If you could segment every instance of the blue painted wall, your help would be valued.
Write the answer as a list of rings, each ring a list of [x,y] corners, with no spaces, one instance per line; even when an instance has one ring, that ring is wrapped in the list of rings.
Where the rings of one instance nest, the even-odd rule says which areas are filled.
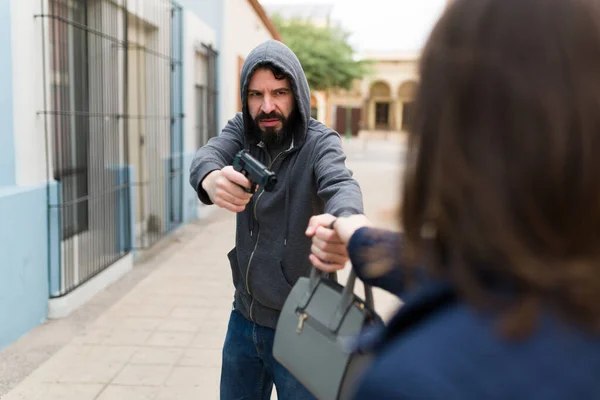
[[[11,33],[10,8],[10,0],[0,0],[0,36],[3,40],[0,40],[0,188],[7,186],[15,185],[15,154],[13,124],[12,77]]]
[[[19,188],[15,187],[0,189],[0,333],[0,350],[45,320],[47,316],[48,300],[48,274],[47,185],[42,185],[31,188]]]
[[[45,320],[47,316],[48,302],[48,241],[47,184],[32,187],[17,187],[15,172],[15,151],[13,119],[13,102],[10,0],[0,0],[0,78],[0,349],[5,347]]]

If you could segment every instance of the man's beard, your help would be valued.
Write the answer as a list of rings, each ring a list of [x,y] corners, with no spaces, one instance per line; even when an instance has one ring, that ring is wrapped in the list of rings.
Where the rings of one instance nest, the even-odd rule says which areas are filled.
[[[281,114],[275,111],[268,114],[261,112],[257,115],[253,122],[255,132],[259,132],[262,141],[268,146],[277,146],[282,144],[293,134],[294,130],[298,128],[297,125],[299,121],[299,114],[297,110],[293,110],[288,119]],[[271,119],[280,119],[282,127],[278,129],[275,127],[266,127],[261,130],[259,123],[262,120],[268,120]]]

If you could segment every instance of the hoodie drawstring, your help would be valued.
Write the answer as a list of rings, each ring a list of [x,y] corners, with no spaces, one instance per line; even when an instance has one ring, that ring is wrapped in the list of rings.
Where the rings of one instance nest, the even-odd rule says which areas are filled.
[[[254,227],[254,221],[252,209],[252,205],[254,200],[254,196],[252,196],[247,206],[248,208],[249,206],[249,211],[247,214],[247,220],[249,229],[250,237],[254,236],[253,235]],[[249,153],[249,146],[245,138],[244,139],[244,149],[248,151]]]
[[[289,213],[292,212],[289,205],[290,181],[288,178],[291,174],[294,166],[297,159],[297,155],[293,156],[290,165],[287,172],[285,181],[286,187],[285,194],[284,223],[284,246],[287,246],[287,241],[289,233]]]

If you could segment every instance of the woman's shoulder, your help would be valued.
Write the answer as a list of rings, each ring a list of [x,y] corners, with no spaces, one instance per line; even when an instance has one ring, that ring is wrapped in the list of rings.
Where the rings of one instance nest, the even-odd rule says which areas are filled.
[[[497,319],[475,311],[460,301],[443,302],[433,307],[424,316],[414,311],[416,301],[427,302],[424,298],[408,300],[404,305],[414,310],[402,310],[391,320],[384,338],[377,348],[375,360],[364,376],[358,392],[359,398],[495,399],[510,398],[514,399],[539,398],[572,398],[578,392],[586,394],[585,398],[600,398],[600,385],[594,377],[600,370],[600,340],[585,335],[580,332],[565,328],[558,322],[552,319],[545,320],[531,336],[523,340],[505,340],[498,331]],[[551,375],[554,382],[553,392],[540,397],[540,388],[545,387]],[[414,313],[407,321],[398,323],[403,314]],[[572,371],[565,374],[565,365]]]

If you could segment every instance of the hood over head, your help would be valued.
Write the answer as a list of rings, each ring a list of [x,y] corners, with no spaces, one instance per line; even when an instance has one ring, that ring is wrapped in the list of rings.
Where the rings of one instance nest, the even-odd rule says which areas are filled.
[[[241,97],[246,138],[250,143],[257,143],[261,139],[251,134],[252,130],[250,128],[253,122],[248,110],[247,101],[247,92],[250,79],[255,70],[262,65],[269,63],[281,69],[284,74],[290,79],[290,83],[296,100],[296,106],[300,114],[301,128],[295,130],[294,142],[296,147],[303,143],[310,120],[310,89],[304,71],[300,62],[296,55],[284,43],[274,40],[267,40],[251,51],[247,57],[243,65],[240,78]]]

